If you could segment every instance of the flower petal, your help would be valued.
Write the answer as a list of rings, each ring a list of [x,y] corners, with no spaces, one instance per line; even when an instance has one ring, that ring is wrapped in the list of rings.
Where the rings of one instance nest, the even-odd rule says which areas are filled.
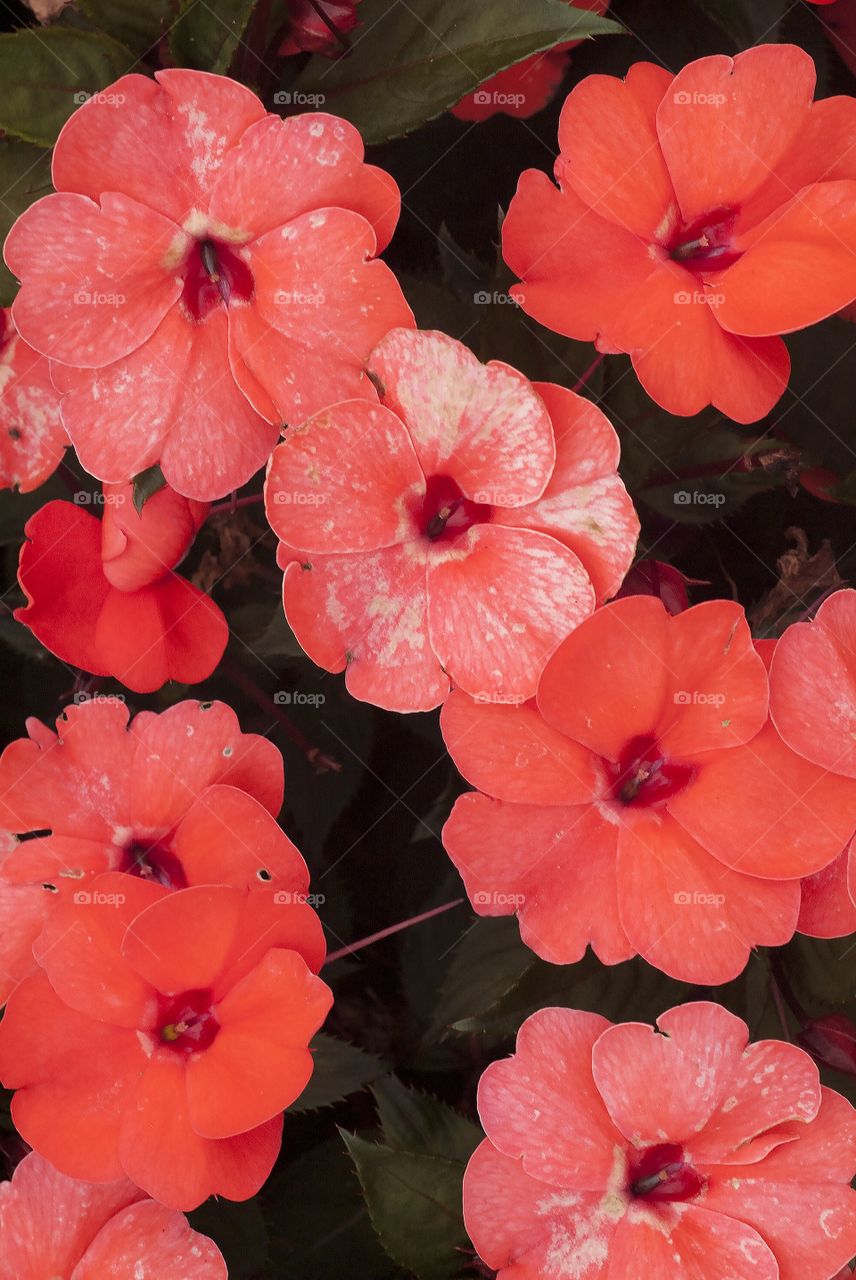
[[[0,485],[28,492],[42,484],[56,469],[69,442],[60,417],[59,396],[51,380],[48,361],[25,342],[14,330],[10,312],[0,312],[0,329],[7,325],[5,337],[0,338]]]
[[[732,1217],[710,1212],[693,1204],[668,1204],[656,1214],[644,1207],[634,1206],[620,1223],[612,1240],[610,1252],[610,1275],[626,1280],[648,1280],[657,1275],[669,1276],[669,1280],[696,1280],[700,1277],[738,1277],[742,1280],[779,1280],[780,1274],[776,1258],[758,1233]]]
[[[117,1214],[99,1232],[71,1275],[70,1280],[121,1280],[125,1276],[140,1280],[227,1280],[226,1263],[212,1240],[191,1229],[184,1215],[148,1199]]]
[[[851,867],[853,860],[853,841],[834,861],[821,871],[801,881],[802,895],[798,931],[811,937],[826,938],[844,937],[856,931],[856,905],[850,889],[851,883],[856,890],[856,873]]]
[[[309,873],[303,858],[267,810],[254,797],[237,788],[220,784],[209,787],[191,806],[178,824],[170,844],[172,854],[180,861],[189,885],[224,884],[240,888],[257,888],[273,879],[278,888],[305,895],[309,886]]]

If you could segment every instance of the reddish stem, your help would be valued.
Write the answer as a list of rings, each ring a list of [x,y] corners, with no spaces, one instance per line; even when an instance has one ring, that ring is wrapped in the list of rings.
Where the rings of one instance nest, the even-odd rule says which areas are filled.
[[[424,922],[463,903],[464,898],[459,898],[440,906],[412,917],[369,935],[353,943],[347,945],[329,954],[325,962],[327,964],[355,952],[417,924]]]
[[[575,393],[579,393],[587,384],[589,380],[599,367],[605,358],[603,353],[599,353],[578,379],[571,389]]]
[[[239,498],[231,498],[219,503],[212,505],[209,511],[209,518],[215,515],[223,513],[232,513],[239,508],[258,504],[264,502],[264,493],[247,495]]]

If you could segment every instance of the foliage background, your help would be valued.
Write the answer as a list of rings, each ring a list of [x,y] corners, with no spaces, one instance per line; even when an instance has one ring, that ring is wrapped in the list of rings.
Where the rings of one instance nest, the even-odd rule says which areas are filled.
[[[571,84],[593,71],[620,75],[641,58],[675,69],[704,53],[731,53],[762,40],[789,40],[805,47],[818,63],[819,95],[856,92],[854,78],[829,42],[818,10],[798,0],[613,0],[611,16],[623,25],[577,48],[560,97],[528,122],[499,115],[481,125],[462,124],[444,109],[491,72],[555,41],[569,18],[560,0],[363,0],[353,54],[340,61],[275,57],[287,0],[75,0],[50,27],[38,27],[30,10],[4,3],[0,60],[0,233],[31,200],[49,190],[49,147],[80,92],[94,92],[128,70],[179,64],[229,72],[260,91],[270,109],[289,112],[300,95],[324,94],[324,107],[358,122],[372,144],[368,158],[392,172],[404,193],[401,225],[387,254],[423,327],[441,327],[486,358],[505,358],[530,376],[574,386],[593,349],[549,334],[504,299],[511,279],[497,254],[498,224],[524,167],[552,168],[560,103]],[[712,996],[746,1018],[755,1037],[793,1034],[800,1019],[839,1010],[856,1016],[856,955],[851,938],[828,943],[799,938],[775,955],[757,953],[740,980],[714,991],[688,989],[637,961],[608,970],[589,959],[570,968],[550,967],[522,947],[513,920],[478,921],[466,902],[326,969],[337,1003],[318,1047],[314,1082],[287,1122],[282,1157],[267,1187],[247,1205],[210,1202],[191,1216],[225,1251],[233,1280],[446,1278],[481,1275],[463,1231],[458,1200],[463,1165],[478,1139],[474,1102],[477,1079],[488,1061],[509,1051],[516,1028],[531,1010],[549,1003],[595,1009],[612,1019],[651,1019],[681,999]],[[302,657],[282,618],[274,541],[257,506],[209,520],[191,553],[194,578],[213,591],[233,629],[227,659],[212,680],[191,689],[170,686],[150,698],[127,695],[133,710],[162,708],[184,697],[225,699],[237,709],[244,729],[270,734],[286,758],[287,792],[281,821],[309,862],[331,949],[463,895],[437,835],[462,784],[442,747],[436,715],[394,716],[347,698],[342,683]],[[646,399],[623,357],[610,357],[588,385],[622,435],[622,473],[641,514],[643,552],[671,562],[693,579],[692,600],[735,596],[748,609],[757,635],[776,635],[839,581],[856,582],[856,327],[838,317],[788,340],[795,365],[790,389],[767,421],[739,429],[712,410],[692,420],[673,420]],[[33,495],[3,495],[0,504],[0,646],[5,674],[0,726],[4,743],[20,735],[30,714],[51,722],[74,692],[69,674],[10,615],[21,599],[14,574],[25,518],[48,498],[96,488],[69,451],[66,469]],[[819,500],[802,486],[800,474],[818,465],[836,472],[838,503]],[[3,1100],[0,1109],[0,1174],[6,1176],[22,1152]],[[688,482],[725,496],[719,507],[675,503]],[[825,1080],[856,1100],[850,1079],[826,1072]],[[15,283],[4,273],[0,301],[9,304]],[[789,1007],[775,1008],[772,975]]]

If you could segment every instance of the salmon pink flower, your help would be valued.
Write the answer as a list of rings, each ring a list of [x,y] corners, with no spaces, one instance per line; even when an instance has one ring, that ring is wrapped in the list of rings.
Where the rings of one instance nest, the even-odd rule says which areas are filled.
[[[101,522],[77,503],[51,501],[28,520],[20,556],[19,581],[30,603],[15,611],[15,617],[30,628],[43,645],[63,661],[99,676],[112,676],[137,692],[152,692],[171,679],[193,684],[208,677],[218,664],[228,642],[228,625],[220,609],[204,592],[171,570],[183,557],[207,515],[208,505],[192,501],[165,487],[147,500],[140,514],[134,507],[132,485],[104,485],[104,515]]]
[[[22,1159],[9,1182],[0,1183],[0,1280],[61,1280],[124,1280],[227,1280],[227,1266],[213,1241],[191,1229],[185,1216],[147,1198],[128,1180],[94,1184],[66,1177],[35,1152]]]
[[[274,883],[278,890],[305,896],[309,877],[301,856],[274,821],[284,797],[282,759],[276,747],[263,737],[242,733],[234,713],[223,703],[180,702],[159,715],[144,711],[131,720],[125,703],[115,698],[98,697],[69,707],[58,719],[56,734],[34,718],[27,723],[29,735],[10,744],[0,758],[0,982],[0,1005],[22,979],[36,970],[32,947],[57,904],[87,890],[92,877],[112,869],[175,889],[214,881],[248,889]],[[16,842],[9,833],[38,837]]]
[[[770,703],[772,719],[785,742],[799,755],[831,772],[856,778],[856,617],[856,590],[837,591],[822,603],[812,622],[792,623],[777,643],[770,670]],[[834,864],[804,882],[799,931],[818,937],[840,937],[856,931],[856,841],[849,842]]]
[[[48,361],[25,342],[16,331],[10,311],[0,309],[0,488],[14,487],[24,492],[37,488],[52,474],[62,459],[68,440],[60,415],[60,397],[51,380]]]
[[[172,68],[148,77],[130,74],[90,99],[66,122],[54,149],[52,175],[56,191],[27,208],[5,241],[6,262],[23,283],[12,310],[25,340],[51,359],[55,384],[64,392],[63,421],[85,469],[105,482],[123,483],[159,460],[169,484],[188,497],[209,501],[243,484],[267,459],[283,421],[299,421],[335,399],[375,395],[362,367],[369,352],[390,327],[413,322],[395,277],[374,255],[388,242],[398,218],[399,192],[389,175],[363,163],[362,139],[350,123],[315,112],[283,120],[267,113],[253,92],[226,77]]]
[[[357,26],[359,20],[356,10],[360,0],[313,0],[288,0],[287,4],[289,25],[288,34],[278,50],[279,54],[285,56],[308,52],[334,56],[342,52],[347,35]]]
[[[279,538],[286,616],[302,646],[316,663],[330,671],[346,670],[347,687],[354,696],[392,710],[415,711],[438,706],[453,683],[480,697],[519,701],[533,695],[541,668],[560,640],[602,599],[615,593],[631,561],[639,528],[634,508],[617,474],[618,439],[604,415],[587,400],[553,384],[534,384],[499,361],[482,365],[466,347],[444,334],[397,330],[386,336],[367,366],[381,393],[382,405],[353,400],[332,406],[296,430],[289,430],[273,455],[266,484],[266,513]]]
[[[820,1085],[816,1066],[798,1047],[772,1039],[749,1044],[746,1024],[718,1005],[699,1002],[673,1008],[659,1017],[656,1028],[638,1023],[612,1025],[599,1015],[562,1008],[540,1009],[519,1028],[516,1055],[488,1066],[479,1084],[478,1109],[487,1137],[468,1163],[463,1192],[465,1224],[478,1253],[501,1280],[606,1280],[650,1280],[654,1277],[696,1277],[707,1280],[828,1280],[856,1253],[856,1193],[848,1186],[856,1168],[856,1115],[848,1100]]]
[[[629,353],[640,381],[652,399],[675,415],[693,415],[711,403],[738,423],[754,422],[771,409],[786,387],[791,363],[780,335],[812,325],[856,299],[856,161],[850,141],[856,122],[856,101],[845,96],[812,103],[816,71],[808,54],[793,45],[762,45],[730,58],[718,54],[691,63],[676,75],[649,63],[634,64],[624,81],[601,75],[587,77],[571,92],[561,114],[555,186],[543,172],[525,171],[502,229],[505,260],[523,283],[512,291],[528,314],[558,333],[595,342],[600,351]]]
[[[462,876],[475,910],[484,915],[518,914],[523,941],[550,963],[578,961],[589,942],[602,961],[611,965],[639,953],[650,963],[684,981],[707,985],[729,981],[743,969],[753,945],[783,945],[796,930],[801,878],[830,864],[850,835],[856,803],[856,785],[790,752],[768,720],[768,679],[739,605],[724,601],[705,602],[674,616],[654,597],[632,596],[610,603],[582,623],[561,645],[541,675],[535,706],[479,705],[459,692],[451,694],[440,717],[445,742],[460,772],[479,791],[459,797],[443,832],[444,845]]]
[[[570,62],[569,51],[581,44],[581,40],[571,40],[526,58],[484,81],[477,90],[465,96],[450,112],[459,119],[468,122],[481,122],[499,113],[526,120],[543,109],[552,100],[560,85]],[[608,9],[610,0],[566,0],[578,10],[587,10],[603,16]]]
[[[0,1079],[16,1093],[11,1104],[14,1122],[25,1141],[68,1176],[99,1182],[126,1177],[169,1208],[188,1210],[214,1193],[239,1201],[256,1194],[270,1172],[280,1147],[283,1109],[299,1096],[313,1072],[308,1042],[325,1019],[332,1000],[329,988],[315,976],[325,956],[323,933],[312,907],[272,888],[250,892],[218,884],[169,891],[158,884],[119,873],[105,873],[73,901],[57,904],[36,947],[43,970],[23,981],[10,998],[0,1027]]]

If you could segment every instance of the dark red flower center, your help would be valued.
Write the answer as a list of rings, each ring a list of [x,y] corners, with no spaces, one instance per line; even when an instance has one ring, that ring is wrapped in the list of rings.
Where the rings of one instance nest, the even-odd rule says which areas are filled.
[[[466,497],[456,482],[449,476],[439,475],[428,478],[421,510],[417,515],[417,521],[424,536],[436,543],[452,542],[474,525],[488,519],[491,509],[490,504],[476,502]]]
[[[148,841],[133,839],[125,847],[118,870],[158,883],[169,889],[178,889],[187,887],[187,880],[182,864],[172,851],[167,840]]]
[[[208,237],[194,242],[186,261],[182,302],[193,321],[203,321],[215,307],[221,304],[227,306],[234,300],[247,302],[254,294],[254,279],[250,269],[234,248],[225,242]]]
[[[675,1144],[664,1144],[650,1147],[640,1153],[631,1165],[629,1180],[629,1190],[634,1197],[654,1202],[688,1201],[695,1198],[705,1186],[705,1179],[685,1160],[682,1147]]]
[[[162,1044],[179,1052],[188,1053],[204,1050],[212,1044],[218,1033],[220,1027],[211,1009],[212,995],[209,990],[191,990],[166,1001],[162,1007],[158,1027],[159,1038]]]
[[[689,270],[700,274],[706,271],[721,270],[731,266],[742,256],[741,252],[733,247],[733,231],[737,216],[737,209],[721,208],[706,214],[692,223],[679,225],[666,248],[671,258]]]
[[[611,766],[614,779],[612,789],[612,798],[625,806],[649,807],[664,803],[685,788],[694,775],[694,767],[667,759],[655,737],[651,735],[643,735],[630,740],[624,749],[617,765]]]

